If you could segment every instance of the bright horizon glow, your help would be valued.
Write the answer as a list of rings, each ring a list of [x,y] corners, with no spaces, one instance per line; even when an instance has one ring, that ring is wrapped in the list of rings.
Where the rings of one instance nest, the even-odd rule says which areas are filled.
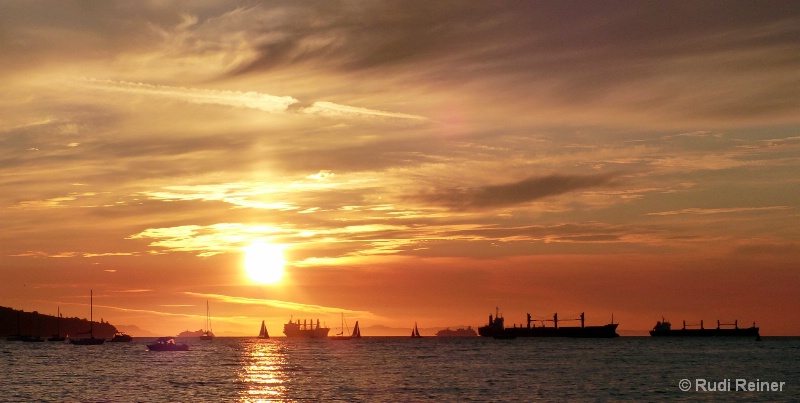
[[[94,315],[136,336],[162,336],[200,328],[209,299],[215,335],[257,336],[262,320],[275,335],[290,317],[339,324],[342,311],[370,336],[390,328],[407,336],[416,321],[421,329],[483,326],[498,306],[509,325],[524,323],[526,316],[575,318],[585,311],[586,324],[604,324],[613,314],[622,335],[646,335],[659,319],[756,323],[764,336],[800,336],[800,181],[795,173],[800,165],[800,2],[754,7],[748,2],[696,2],[689,8],[661,2],[547,4],[543,2],[346,2],[308,1],[107,2],[96,8],[73,1],[9,1],[0,3],[2,30],[0,72],[0,187],[0,307],[71,317],[90,316],[87,294],[94,289]]]
[[[282,279],[284,273],[285,259],[283,254],[284,246],[268,243],[262,240],[258,240],[253,242],[248,246],[244,248],[245,257],[244,260],[244,267],[250,279],[261,284],[274,284],[278,282]]]

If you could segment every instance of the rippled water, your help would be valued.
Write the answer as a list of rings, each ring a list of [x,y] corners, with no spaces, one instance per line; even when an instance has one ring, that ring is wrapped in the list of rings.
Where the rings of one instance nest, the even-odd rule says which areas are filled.
[[[75,346],[63,343],[28,343],[0,341],[0,401],[240,401],[244,402],[267,401],[579,401],[635,400],[646,401],[786,401],[800,401],[800,338],[765,338],[760,343],[749,339],[673,339],[625,337],[614,339],[533,339],[499,340],[480,338],[421,338],[367,337],[348,341],[229,338],[218,338],[212,342],[185,340],[192,348],[187,352],[148,352],[145,345],[150,339],[136,339],[131,343],[109,343],[99,346]],[[681,391],[678,386],[680,379],[718,381],[740,379],[785,382],[782,392],[723,392]]]

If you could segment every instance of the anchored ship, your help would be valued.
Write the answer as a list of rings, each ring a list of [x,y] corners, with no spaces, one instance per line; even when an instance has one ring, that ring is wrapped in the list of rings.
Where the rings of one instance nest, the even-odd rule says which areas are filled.
[[[475,331],[469,326],[466,328],[459,328],[455,330],[448,328],[438,331],[436,334],[437,337],[476,337],[477,335]]]
[[[318,318],[316,322],[316,327],[313,320],[308,321],[304,319],[301,325],[299,318],[295,323],[290,319],[288,323],[284,324],[284,328],[283,333],[288,337],[313,338],[327,338],[330,328],[321,326]]]
[[[755,326],[755,321],[750,328],[739,328],[737,319],[732,323],[722,323],[717,319],[717,327],[709,329],[705,328],[702,319],[699,324],[699,328],[693,327],[698,325],[689,325],[691,328],[687,328],[686,321],[683,321],[683,327],[680,329],[671,330],[671,323],[662,318],[650,332],[650,336],[685,336],[698,337],[721,336],[733,336],[760,337],[759,332],[759,328]],[[724,326],[734,326],[732,327],[723,327]]]
[[[504,318],[500,316],[499,309],[497,309],[494,318],[490,313],[488,325],[483,326],[478,329],[480,336],[507,339],[512,339],[518,337],[563,337],[586,338],[610,338],[620,336],[615,332],[619,324],[613,323],[612,317],[612,323],[600,326],[586,326],[584,313],[580,313],[580,319],[565,319],[568,320],[580,320],[581,324],[579,327],[575,326],[571,327],[559,326],[559,321],[557,312],[553,315],[553,319],[539,320],[540,326],[536,326],[530,314],[527,314],[527,323],[526,327],[516,326],[508,328],[504,326]],[[545,326],[544,322],[553,322],[553,326]]]

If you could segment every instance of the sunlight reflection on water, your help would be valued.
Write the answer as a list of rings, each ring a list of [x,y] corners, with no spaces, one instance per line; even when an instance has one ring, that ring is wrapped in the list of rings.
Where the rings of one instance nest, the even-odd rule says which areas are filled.
[[[239,375],[239,380],[247,386],[241,397],[242,402],[260,402],[282,400],[286,394],[286,373],[283,369],[287,362],[282,346],[270,340],[258,340],[252,343],[245,344],[241,359],[241,369]]]

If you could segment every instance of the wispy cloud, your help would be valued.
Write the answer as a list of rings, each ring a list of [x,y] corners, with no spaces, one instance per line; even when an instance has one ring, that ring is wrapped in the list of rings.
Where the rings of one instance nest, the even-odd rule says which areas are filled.
[[[404,119],[423,121],[427,120],[426,117],[408,114],[383,111],[351,106],[341,105],[332,102],[322,101],[316,101],[311,106],[301,109],[303,113],[333,117],[364,117],[381,118]]]
[[[131,252],[109,252],[101,253],[83,252],[69,251],[53,253],[41,251],[26,251],[26,252],[10,255],[16,257],[54,258],[90,258],[116,256],[135,256],[139,253]]]
[[[617,175],[612,174],[600,174],[598,175],[553,175],[541,177],[530,177],[517,182],[498,185],[490,185],[465,189],[453,188],[438,189],[417,195],[417,199],[427,203],[440,205],[455,209],[483,209],[510,206],[578,190],[611,185]]]
[[[254,239],[284,235],[293,232],[289,229],[285,229],[278,226],[250,225],[239,223],[219,223],[207,226],[191,225],[185,226],[147,229],[128,238],[131,239],[153,239],[149,246],[161,248],[172,251],[197,252],[199,256],[212,256],[216,254],[240,251],[242,247],[248,244]]]
[[[337,315],[342,309],[299,303],[305,301],[336,305],[353,297],[348,287],[358,288],[374,313],[397,318],[430,302],[407,306],[409,288],[442,286],[453,292],[425,293],[440,302],[451,295],[466,299],[488,286],[485,281],[469,283],[470,271],[491,273],[498,291],[521,296],[501,283],[519,283],[519,276],[505,276],[539,258],[559,263],[566,254],[581,255],[586,268],[614,253],[646,256],[662,273],[677,267],[662,261],[668,250],[679,260],[712,260],[735,251],[791,261],[800,235],[793,224],[800,210],[796,170],[800,163],[799,131],[800,9],[792,2],[774,2],[759,8],[743,2],[694,2],[691,7],[669,2],[580,2],[580,6],[543,2],[444,1],[295,2],[271,1],[105,2],[99,7],[60,1],[2,2],[0,58],[0,189],[0,257],[0,273],[24,270],[0,283],[0,296],[31,298],[37,282],[70,277],[77,288],[96,272],[117,290],[148,290],[150,277],[134,271],[158,271],[168,292],[199,290],[243,312],[263,306]],[[275,300],[246,299],[246,288],[224,291],[206,287],[238,281],[235,264],[243,246],[259,237],[285,245],[291,281]],[[193,302],[134,292],[113,294],[123,306],[142,297],[156,309],[134,316],[160,318],[158,310],[202,313],[159,304]],[[319,299],[302,301],[302,291],[328,274],[343,286],[316,288]],[[751,265],[772,287],[787,284],[769,271],[792,265]],[[614,256],[607,272],[620,284],[632,281],[619,266],[634,264]],[[465,313],[469,303],[436,304],[449,318]],[[763,304],[752,309],[778,311]]]
[[[688,208],[684,209],[649,213],[647,215],[657,216],[680,215],[699,215],[722,214],[744,213],[749,212],[772,211],[782,211],[791,209],[791,206],[769,206],[767,207],[744,207],[722,208]]]
[[[277,96],[253,92],[230,91],[177,87],[127,82],[122,81],[102,80],[88,78],[83,80],[86,87],[102,90],[175,99],[198,104],[212,104],[243,108],[255,109],[274,113],[286,111],[288,107],[298,101],[290,96]]]
[[[185,294],[235,304],[268,306],[295,311],[310,313],[330,315],[330,314],[337,315],[344,313],[350,316],[364,318],[379,318],[368,311],[357,311],[344,309],[336,307],[328,307],[324,306],[268,299],[261,299],[231,296],[226,295],[185,292]]]
[[[298,111],[304,114],[323,116],[333,118],[376,118],[424,121],[428,119],[420,116],[338,104],[333,102],[325,101],[316,101],[306,107],[301,106],[292,108],[301,101],[289,96],[278,96],[249,91],[248,92],[179,87],[87,78],[80,81],[88,88],[139,95],[143,95],[184,101],[199,104],[211,104],[259,110],[272,113],[278,113]],[[78,146],[76,142],[69,146]]]

